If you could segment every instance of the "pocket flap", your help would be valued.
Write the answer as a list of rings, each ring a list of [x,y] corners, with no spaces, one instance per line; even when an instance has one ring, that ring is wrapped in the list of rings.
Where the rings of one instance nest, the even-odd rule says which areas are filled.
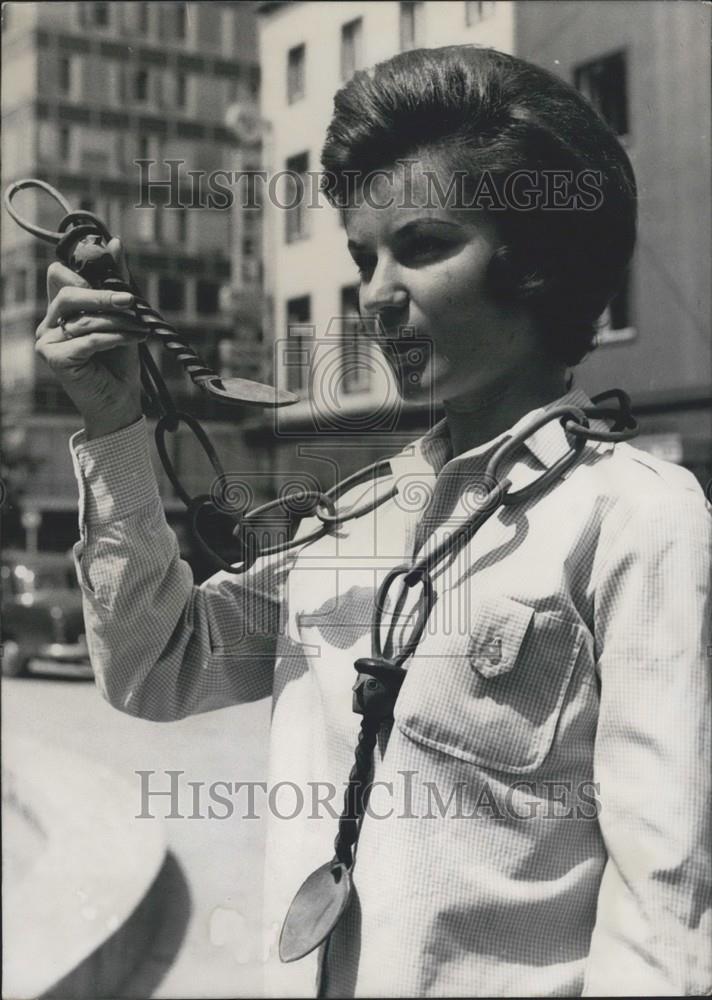
[[[509,598],[499,597],[495,599],[485,598],[477,605],[477,616],[475,624],[470,633],[467,654],[471,669],[485,678],[493,678],[509,672],[515,664],[517,656],[534,614],[534,609]]]

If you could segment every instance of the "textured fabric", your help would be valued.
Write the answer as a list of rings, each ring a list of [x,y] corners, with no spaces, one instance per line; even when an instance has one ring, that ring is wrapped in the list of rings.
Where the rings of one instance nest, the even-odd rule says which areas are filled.
[[[293,895],[309,872],[332,857],[336,823],[326,808],[310,808],[315,784],[338,813],[360,721],[350,710],[355,657],[368,656],[375,591],[384,575],[457,528],[488,491],[483,470],[499,439],[452,458],[445,420],[392,459],[392,476],[352,490],[342,502],[358,504],[398,486],[397,496],[318,541],[258,561],[245,576],[219,573],[197,588],[162,512],[143,421],[88,443],[80,431],[70,442],[80,491],[81,539],[73,550],[84,598],[87,637],[98,684],[113,706],[148,719],[167,720],[272,695],[270,786],[287,781],[304,790],[306,805],[294,819],[269,819],[264,923],[270,948],[268,995],[383,996],[570,996],[698,994],[712,990],[710,899],[710,561],[712,522],[701,490],[691,474],[624,444],[589,442],[575,467],[536,499],[497,511],[458,555],[442,564],[433,577],[437,598],[421,643],[410,661],[391,729],[378,744],[369,814],[364,819],[353,876],[357,895],[327,947],[292,965],[281,966],[275,956],[278,931]],[[515,489],[539,476],[568,448],[562,425],[554,420],[530,437],[507,473]],[[404,641],[418,587],[404,601],[395,636]],[[575,388],[557,403],[587,404],[586,394]]]

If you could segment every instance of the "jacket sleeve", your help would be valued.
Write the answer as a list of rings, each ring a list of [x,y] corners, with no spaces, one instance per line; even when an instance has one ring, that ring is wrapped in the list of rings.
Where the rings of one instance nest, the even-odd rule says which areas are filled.
[[[712,760],[710,740],[712,647],[710,606],[712,519],[700,489],[671,490],[642,501],[624,523],[619,523],[595,586],[595,629],[601,701],[594,762],[600,805],[599,822],[608,855],[599,894],[596,919],[585,977],[583,996],[642,995],[702,995],[712,991],[712,863],[711,792]]]
[[[282,630],[287,579],[294,551],[259,559],[244,576],[221,572],[196,587],[189,565],[180,558],[177,539],[166,520],[151,460],[146,422],[143,417],[131,426],[87,442],[83,430],[72,436],[70,448],[79,487],[79,540],[72,549],[82,595],[87,641],[97,684],[104,697],[119,710],[147,719],[165,721],[267,696],[271,692],[278,633]]]

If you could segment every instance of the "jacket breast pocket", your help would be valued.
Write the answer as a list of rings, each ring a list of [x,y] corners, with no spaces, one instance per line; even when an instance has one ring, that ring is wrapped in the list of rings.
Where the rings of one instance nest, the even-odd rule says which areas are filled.
[[[505,597],[486,597],[475,600],[469,607],[470,617],[468,632],[456,635],[432,635],[411,661],[394,713],[397,727],[410,739],[470,763],[516,773],[528,773],[540,767],[551,749],[567,689],[585,636],[585,628]]]

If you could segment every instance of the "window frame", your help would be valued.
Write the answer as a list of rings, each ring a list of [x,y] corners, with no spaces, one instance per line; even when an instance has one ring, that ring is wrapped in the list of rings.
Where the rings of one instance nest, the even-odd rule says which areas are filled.
[[[363,325],[358,308],[359,284],[341,285],[340,293],[342,373],[342,382],[345,393],[351,396],[360,393],[368,393],[372,387],[371,373],[367,366],[357,365],[358,378],[349,379],[346,374],[347,369],[344,363],[349,355],[355,360],[368,359],[371,354],[370,345],[364,338],[360,341],[355,337],[350,337],[351,349],[347,353],[346,346],[346,321],[354,319],[356,325]],[[355,300],[349,304],[348,298]]]
[[[298,242],[309,237],[309,228],[307,224],[306,205],[306,179],[303,183],[304,196],[295,206],[285,208],[285,242],[289,244]],[[308,178],[310,161],[309,150],[305,150],[286,158],[285,167],[286,172],[292,173],[304,178]],[[306,165],[302,171],[295,165],[295,161],[303,159]],[[286,182],[291,185],[291,178]]]
[[[634,310],[634,270],[630,267],[625,276],[623,283],[606,307],[598,321],[595,342],[597,347],[602,347],[624,343],[629,343],[637,338],[637,330],[633,320]],[[613,325],[612,321],[613,313],[618,306],[617,300],[622,301],[626,321],[624,325]],[[610,309],[613,303],[614,308]]]
[[[471,27],[479,24],[486,20],[496,12],[496,0],[464,0],[465,16],[465,26]],[[473,6],[477,6],[476,16],[473,17]]]
[[[357,71],[363,67],[363,17],[359,16],[341,25],[340,64],[340,78],[342,82],[348,81]],[[352,54],[352,68],[347,72],[345,54],[350,47]]]
[[[306,43],[302,42],[289,48],[287,53],[286,82],[286,96],[288,105],[294,104],[306,97]],[[295,53],[297,58],[293,60]]]
[[[594,108],[622,142],[630,142],[631,135],[629,50],[625,45],[605,52],[593,58],[588,59],[573,66],[572,71],[572,81],[574,86]],[[618,127],[605,115],[599,101],[592,96],[591,75],[595,68],[612,64],[614,60],[620,60],[622,72],[622,98],[620,99],[622,123],[625,127],[624,131],[619,131]],[[589,87],[583,83],[588,78]]]
[[[426,11],[424,0],[400,0],[399,7],[399,43],[401,52],[408,51],[421,47],[424,43],[425,35],[425,21]],[[405,25],[410,20],[412,24],[412,37],[408,42],[405,37]],[[411,16],[407,19],[404,15],[408,10]]]
[[[286,336],[283,343],[281,362],[284,373],[285,388],[289,391],[298,393],[309,390],[311,359],[311,349],[315,340],[315,329],[312,317],[312,298],[311,293],[287,299],[285,303]],[[308,355],[306,369],[300,361],[299,365],[290,365],[285,354],[294,351],[303,352]],[[295,315],[298,303],[306,303],[306,318]],[[294,380],[294,371],[299,371],[299,378]],[[295,332],[299,327],[303,328],[304,332]]]

